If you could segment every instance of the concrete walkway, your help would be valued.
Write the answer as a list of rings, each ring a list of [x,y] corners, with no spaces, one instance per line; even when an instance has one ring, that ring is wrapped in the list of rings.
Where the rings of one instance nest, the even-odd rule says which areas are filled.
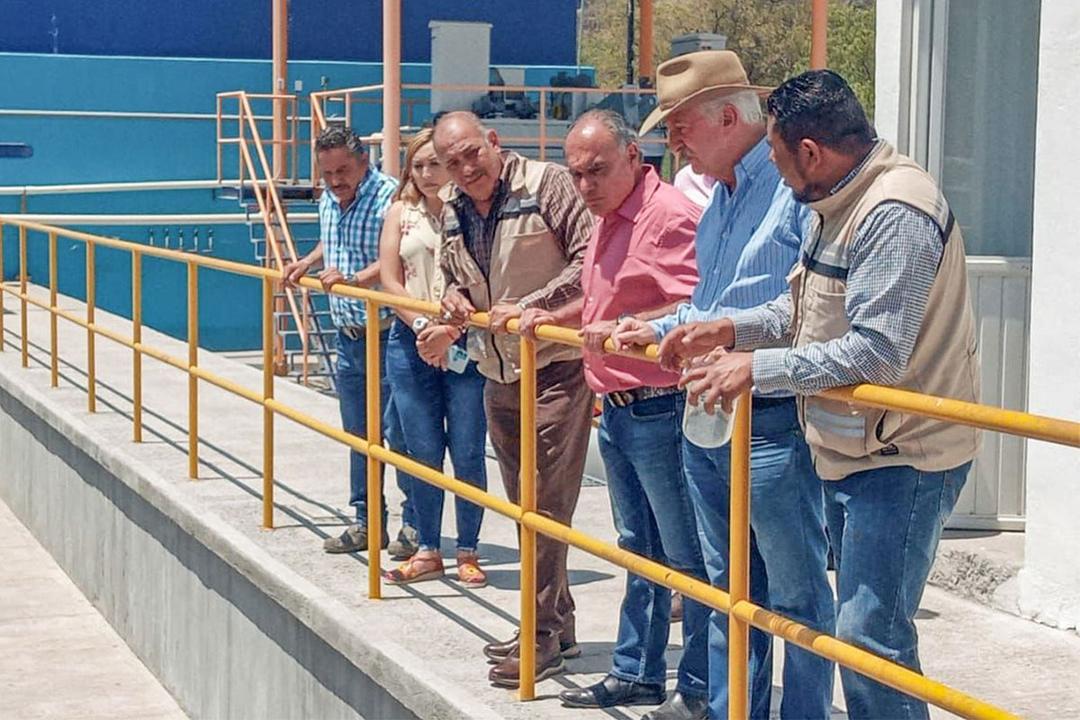
[[[625,573],[573,549],[570,553],[571,578],[577,603],[583,657],[569,662],[567,674],[539,683],[536,703],[517,703],[513,693],[490,687],[480,649],[484,643],[510,635],[518,618],[518,575],[515,525],[489,513],[483,526],[481,548],[491,582],[483,590],[467,590],[453,582],[453,501],[447,500],[444,524],[444,552],[450,559],[447,579],[403,588],[385,587],[382,602],[366,599],[367,565],[364,556],[329,556],[321,553],[321,539],[338,533],[349,518],[347,503],[347,453],[339,446],[280,417],[277,422],[277,530],[268,533],[259,529],[261,413],[257,406],[200,383],[201,463],[197,482],[186,479],[186,375],[145,359],[145,443],[131,444],[130,351],[104,339],[98,341],[99,413],[86,414],[85,332],[61,320],[62,387],[48,390],[48,313],[30,310],[30,334],[35,344],[30,370],[19,369],[15,317],[9,315],[0,371],[43,391],[51,403],[111,443],[113,448],[155,469],[177,493],[207,518],[247,537],[275,561],[318,588],[354,620],[347,629],[399,659],[412,658],[402,669],[415,674],[414,680],[467,699],[457,704],[467,717],[534,718],[640,717],[641,711],[577,712],[560,707],[556,697],[560,689],[591,684],[608,670]],[[919,620],[926,674],[1024,716],[1051,719],[1080,716],[1080,692],[1074,679],[1080,663],[1080,637],[1047,628],[929,589]],[[614,542],[607,488],[591,482],[583,488],[574,526],[603,540]],[[336,426],[338,421],[337,401],[288,382],[277,382],[277,399]],[[255,369],[204,351],[199,364],[248,387],[260,388],[261,376]],[[143,341],[182,357],[184,344],[145,329]],[[394,482],[387,481],[391,533],[400,525],[399,496]],[[98,310],[98,322],[128,333],[129,323]],[[497,466],[489,462],[490,490],[502,495]],[[670,658],[677,658],[679,637],[673,632]],[[78,311],[80,303],[64,298],[61,305]],[[836,709],[844,707],[837,684]]]
[[[24,720],[47,718],[182,720],[187,717],[178,705],[13,514],[4,503],[0,501],[0,717]]]

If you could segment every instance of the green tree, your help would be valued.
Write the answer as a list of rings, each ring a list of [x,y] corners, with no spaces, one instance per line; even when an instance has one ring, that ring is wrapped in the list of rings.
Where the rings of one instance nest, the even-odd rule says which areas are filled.
[[[719,33],[727,36],[727,47],[738,52],[752,83],[774,85],[808,68],[810,48],[810,0],[657,0],[654,4],[654,43],[656,64],[669,57],[672,38],[691,32]],[[830,4],[829,33],[829,65],[847,78],[869,113],[873,112],[875,15],[873,0],[832,0]],[[595,67],[599,85],[611,87],[621,85],[625,80],[626,52],[626,0],[587,0],[582,19],[582,61]]]

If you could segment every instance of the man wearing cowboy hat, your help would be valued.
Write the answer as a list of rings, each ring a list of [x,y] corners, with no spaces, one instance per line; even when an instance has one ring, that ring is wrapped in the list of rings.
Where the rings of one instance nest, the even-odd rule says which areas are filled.
[[[622,321],[611,336],[618,346],[662,341],[661,363],[680,370],[676,351],[688,331],[700,323],[769,301],[785,290],[787,273],[797,261],[808,212],[794,197],[771,161],[760,97],[769,89],[750,85],[737,55],[729,51],[704,51],[676,57],[660,65],[657,74],[658,106],[640,128],[644,134],[663,121],[667,126],[669,147],[697,171],[718,180],[695,237],[700,279],[690,301],[668,316],[647,323],[633,318]],[[793,394],[784,391],[754,394],[752,419],[750,591],[752,600],[821,632],[832,633],[835,624],[834,601],[826,575],[827,544],[821,487],[800,427]],[[685,439],[683,461],[711,583],[729,588],[729,446],[706,450]],[[833,664],[793,645],[786,646],[781,718],[827,718],[831,707]],[[709,716],[728,716],[727,616],[714,611],[710,623]],[[750,718],[769,718],[772,670],[771,637],[754,629],[750,649]],[[672,713],[657,718],[691,717]]]

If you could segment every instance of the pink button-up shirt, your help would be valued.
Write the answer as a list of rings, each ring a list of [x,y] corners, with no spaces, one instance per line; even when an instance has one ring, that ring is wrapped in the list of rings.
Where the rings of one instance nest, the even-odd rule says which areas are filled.
[[[689,297],[698,281],[694,250],[694,236],[701,209],[675,188],[661,181],[652,166],[645,166],[641,179],[617,210],[602,218],[594,227],[585,256],[582,280],[584,293],[583,326],[596,321],[617,319],[620,315],[652,310]],[[676,384],[678,375],[661,370],[655,363],[585,351],[583,372],[593,392],[609,392],[644,386],[666,387]]]

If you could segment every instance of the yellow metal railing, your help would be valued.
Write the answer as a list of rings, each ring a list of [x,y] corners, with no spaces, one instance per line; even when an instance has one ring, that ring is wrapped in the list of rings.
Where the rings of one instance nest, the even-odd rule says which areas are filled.
[[[1016,717],[1006,711],[831,636],[825,635],[748,601],[749,466],[750,395],[740,398],[732,444],[730,593],[561,524],[535,512],[535,346],[529,338],[521,337],[521,505],[516,505],[382,446],[380,437],[379,336],[377,325],[369,325],[367,339],[368,437],[356,437],[274,399],[272,291],[281,274],[270,269],[168,250],[25,221],[11,215],[0,217],[0,278],[3,273],[4,224],[19,228],[19,289],[0,286],[0,336],[3,340],[3,301],[6,294],[19,298],[21,366],[29,367],[27,306],[32,305],[50,311],[50,368],[53,387],[58,383],[57,318],[67,319],[87,330],[88,406],[93,413],[95,392],[94,337],[98,335],[133,349],[134,440],[142,439],[141,357],[148,356],[189,373],[189,476],[198,477],[198,381],[204,381],[263,407],[263,526],[273,528],[274,419],[278,414],[368,456],[369,537],[380,537],[381,519],[378,482],[380,465],[387,464],[513,520],[521,529],[521,699],[533,699],[535,688],[535,544],[536,532],[546,535],[683,594],[729,615],[731,634],[729,657],[732,718],[746,718],[747,678],[747,632],[754,626],[896,689],[965,718],[994,719]],[[200,268],[250,277],[262,282],[263,386],[258,392],[199,367],[197,273]],[[852,402],[885,407],[1080,448],[1080,423],[937,398],[874,385],[829,391],[829,395]],[[141,257],[150,256],[186,264],[188,272],[188,357],[175,357],[141,342]],[[99,245],[132,253],[132,332],[130,338],[95,322],[93,249]],[[87,244],[87,305],[85,317],[58,307],[56,237]],[[45,303],[28,292],[27,232],[43,233],[49,240],[49,300]],[[382,304],[435,315],[439,308],[433,304],[340,285],[333,292],[366,302],[368,317],[375,317]],[[575,330],[544,326],[537,331],[542,339],[578,346],[582,343]],[[369,553],[369,596],[380,597],[380,553]],[[625,355],[655,360],[656,346]],[[486,327],[486,313],[475,313],[472,324]],[[301,281],[313,290],[319,287],[313,279]],[[509,330],[517,332],[517,321],[510,321]]]

